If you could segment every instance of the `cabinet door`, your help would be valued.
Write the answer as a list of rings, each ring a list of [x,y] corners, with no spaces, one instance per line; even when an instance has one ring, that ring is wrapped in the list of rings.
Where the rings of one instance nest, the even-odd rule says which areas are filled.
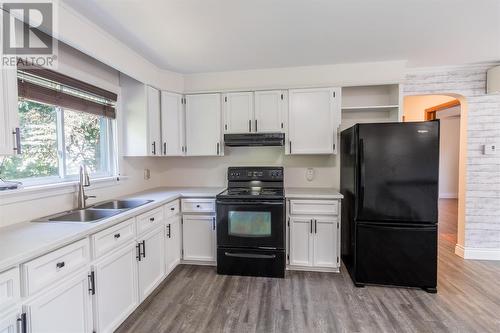
[[[140,301],[142,301],[156,288],[163,278],[165,274],[165,238],[164,225],[155,229],[142,237],[140,241],[142,244],[142,257],[139,262],[138,268],[139,288]]]
[[[182,95],[163,91],[161,94],[161,117],[162,155],[167,156],[183,156],[184,136],[184,117],[182,99],[183,99]]]
[[[178,215],[167,220],[166,225],[166,255],[166,274],[168,274],[179,264],[181,257],[181,239],[180,216]]]
[[[337,241],[337,220],[334,218],[323,217],[321,218],[315,218],[314,223],[314,240],[313,263],[314,267],[321,267],[334,268],[338,266],[337,259],[338,254],[337,251],[338,246]]]
[[[18,325],[18,321],[17,321],[21,313],[21,309],[19,308],[2,315],[0,317],[0,333],[22,333],[17,330]]]
[[[221,136],[220,126],[221,122],[221,99],[220,94],[201,94],[197,95],[186,95],[186,155],[191,156],[213,156],[222,155]]]
[[[135,242],[131,242],[121,249],[107,256],[94,265],[95,283],[94,311],[95,325],[96,332],[111,332],[135,309],[138,304],[137,275],[137,251]]]
[[[26,304],[28,317],[28,324],[29,332],[34,333],[44,333],[49,332],[53,333],[82,332],[92,332],[93,328],[92,323],[91,297],[89,293],[88,271],[83,271],[74,277],[64,281],[60,281],[46,290],[48,291]]]
[[[289,91],[289,122],[288,126],[289,136],[289,140],[287,143],[287,152],[291,154],[331,154],[336,152],[336,146],[337,130],[339,126],[340,104],[336,98],[340,99],[340,94],[339,89],[333,88],[322,88],[320,89],[302,89]]]
[[[16,135],[13,134],[19,126],[18,115],[17,73],[16,69],[11,69],[9,68],[0,70],[0,155],[12,155],[16,153],[17,144]]]
[[[149,152],[149,156],[156,156],[161,155],[161,149],[160,120],[160,91],[147,85],[146,89],[147,91],[147,104],[148,130]]]
[[[303,266],[312,266],[313,236],[313,219],[306,217],[290,217],[290,265]]]
[[[257,132],[284,132],[284,125],[285,105],[286,95],[284,91],[278,90],[271,91],[261,91],[255,92],[255,123]]]
[[[230,93],[223,95],[224,103],[224,129],[225,133],[246,133],[255,131],[255,127],[253,113],[253,92],[240,92],[238,93]]]
[[[215,217],[208,215],[183,215],[183,260],[208,261],[215,261]]]

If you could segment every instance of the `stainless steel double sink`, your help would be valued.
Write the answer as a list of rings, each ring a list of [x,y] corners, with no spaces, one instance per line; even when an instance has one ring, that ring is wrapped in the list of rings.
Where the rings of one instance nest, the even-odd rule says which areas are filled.
[[[112,200],[94,205],[84,209],[77,209],[56,214],[32,221],[33,222],[68,222],[91,223],[97,222],[103,219],[120,214],[125,211],[153,202],[153,200]]]

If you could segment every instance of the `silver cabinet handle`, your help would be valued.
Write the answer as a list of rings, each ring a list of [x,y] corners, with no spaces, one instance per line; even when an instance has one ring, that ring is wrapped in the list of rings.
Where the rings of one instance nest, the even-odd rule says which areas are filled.
[[[220,151],[220,144],[221,143],[217,142],[217,155],[219,155]]]
[[[253,131],[251,129],[251,120],[247,121],[249,122],[249,132]]]

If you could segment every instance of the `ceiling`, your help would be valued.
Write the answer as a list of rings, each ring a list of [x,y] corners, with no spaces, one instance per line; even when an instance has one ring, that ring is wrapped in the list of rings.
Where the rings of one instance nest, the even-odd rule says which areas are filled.
[[[500,60],[500,1],[495,0],[318,0],[84,0],[62,0],[161,68],[183,73],[192,73],[360,62],[407,60],[409,66],[451,65],[476,62]]]

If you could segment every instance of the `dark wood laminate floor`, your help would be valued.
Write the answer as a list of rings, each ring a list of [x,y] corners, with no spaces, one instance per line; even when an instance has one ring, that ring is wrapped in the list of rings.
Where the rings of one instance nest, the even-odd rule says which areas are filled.
[[[346,271],[342,269],[341,274],[302,272],[287,272],[286,279],[217,276],[213,267],[195,266],[179,266],[158,290],[125,321],[117,332],[292,332],[500,332],[500,262],[464,260],[453,254],[454,241],[450,240],[448,229],[456,228],[456,209],[452,202],[442,201],[440,205],[440,231],[438,285],[438,294],[429,294],[421,290],[415,289],[376,287],[354,288]]]

